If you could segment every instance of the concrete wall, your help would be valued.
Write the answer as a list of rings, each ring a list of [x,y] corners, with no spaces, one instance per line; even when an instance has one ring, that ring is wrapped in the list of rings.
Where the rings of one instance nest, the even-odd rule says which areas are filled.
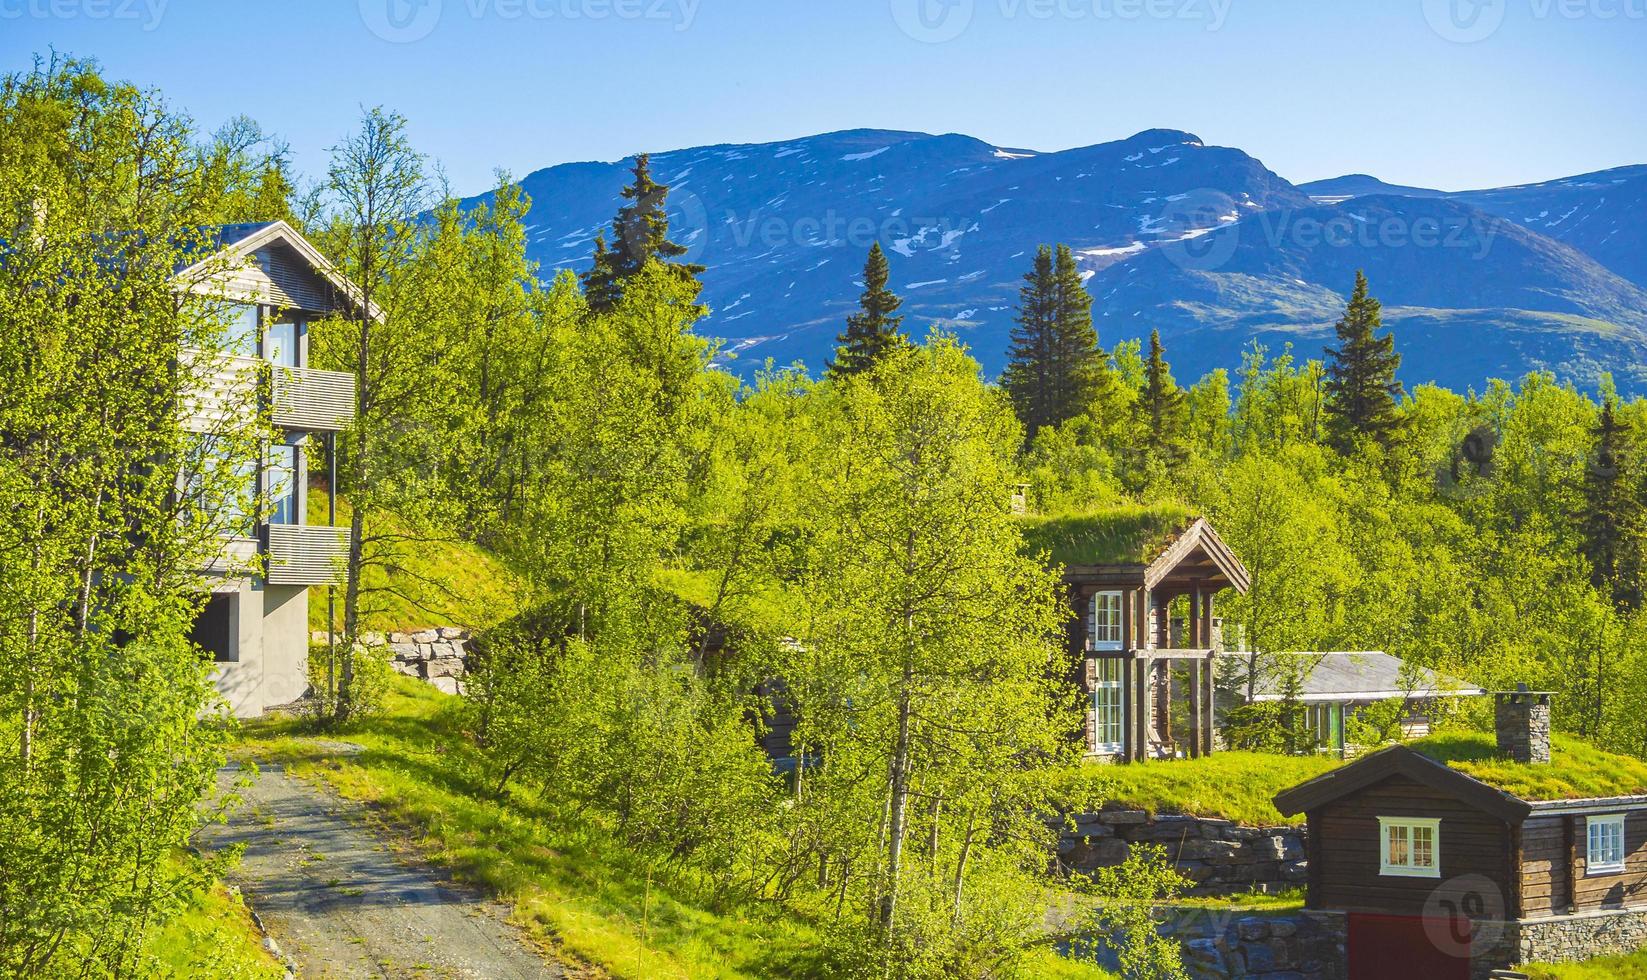
[[[255,580],[239,580],[223,583],[216,591],[233,593],[236,661],[216,664],[214,681],[237,717],[258,717],[271,707],[295,701],[307,692],[307,588],[267,585]]]

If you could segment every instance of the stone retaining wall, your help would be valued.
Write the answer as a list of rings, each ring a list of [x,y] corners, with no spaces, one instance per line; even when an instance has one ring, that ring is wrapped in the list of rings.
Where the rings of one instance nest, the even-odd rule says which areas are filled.
[[[1125,863],[1134,844],[1147,843],[1163,847],[1181,875],[1192,883],[1190,894],[1269,891],[1302,886],[1307,880],[1303,827],[1249,828],[1224,820],[1174,815],[1152,815],[1142,810],[1116,808],[1073,815],[1074,830],[1064,829],[1058,847],[1058,858],[1065,867],[1086,872]]]
[[[1301,912],[1289,914],[1233,916],[1208,910],[1180,910],[1161,929],[1181,940],[1185,967],[1193,980],[1346,980],[1347,974],[1347,933],[1344,915],[1330,912]]]
[[[438,627],[407,633],[365,633],[361,635],[361,644],[368,648],[387,648],[391,666],[398,672],[407,676],[422,679],[448,694],[462,694],[468,643],[471,637],[470,631],[452,627]],[[327,642],[327,633],[317,632],[312,637],[314,644],[323,645]]]
[[[1647,908],[1592,911],[1510,922],[1486,921],[1476,923],[1472,944],[1472,976],[1484,980],[1495,970],[1527,962],[1576,962],[1603,956],[1628,954],[1647,947]]]

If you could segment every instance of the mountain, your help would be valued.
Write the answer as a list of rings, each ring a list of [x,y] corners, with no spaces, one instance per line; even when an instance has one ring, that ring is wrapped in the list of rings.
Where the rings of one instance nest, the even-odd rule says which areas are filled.
[[[1488,374],[1511,377],[1544,366],[1589,385],[1602,370],[1614,370],[1627,390],[1647,390],[1639,364],[1647,360],[1646,166],[1520,187],[1456,193],[1391,185],[1362,174],[1294,186],[1239,149],[1206,145],[1190,132],[1150,129],[1127,139],[1050,153],[994,145],[963,135],[856,129],[767,144],[718,145],[652,154],[654,176],[670,186],[672,234],[705,266],[706,334],[722,338],[731,368],[745,372],[769,358],[821,368],[859,292],[863,257],[872,241],[881,241],[892,262],[892,288],[905,298],[906,330],[920,337],[933,323],[960,332],[990,374],[1002,368],[1021,278],[1040,243],[1064,242],[1075,248],[1096,299],[1095,316],[1106,345],[1160,328],[1181,379],[1217,366],[1233,367],[1248,340],[1298,341],[1300,355],[1316,356],[1359,267],[1366,269],[1396,328],[1407,380],[1479,387]],[[529,250],[544,275],[587,269],[594,236],[608,229],[632,161],[559,165],[527,175]]]
[[[1351,174],[1335,178],[1310,182],[1298,185],[1298,189],[1308,195],[1317,203],[1335,204],[1351,198],[1381,194],[1393,194],[1412,197],[1445,197],[1447,192],[1431,189],[1389,184],[1375,177],[1364,174]]]
[[[1238,361],[1240,349],[1255,338],[1277,350],[1286,341],[1313,357],[1328,339],[1345,302],[1342,291],[1365,269],[1403,354],[1405,379],[1479,387],[1488,376],[1514,377],[1532,368],[1552,369],[1565,377],[1592,381],[1600,370],[1613,370],[1623,387],[1640,391],[1647,383],[1641,364],[1647,351],[1647,293],[1577,250],[1510,221],[1451,199],[1377,195],[1326,205],[1258,213],[1192,242],[1193,248],[1161,248],[1100,273],[1088,282],[1101,335],[1125,335],[1133,322],[1159,326],[1185,376]]]

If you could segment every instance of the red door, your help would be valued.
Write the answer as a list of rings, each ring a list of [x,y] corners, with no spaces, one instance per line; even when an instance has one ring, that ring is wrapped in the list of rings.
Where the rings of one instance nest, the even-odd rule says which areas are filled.
[[[1470,925],[1468,920],[1431,919],[1415,917],[1353,913],[1348,916],[1348,948],[1349,980],[1470,980]]]

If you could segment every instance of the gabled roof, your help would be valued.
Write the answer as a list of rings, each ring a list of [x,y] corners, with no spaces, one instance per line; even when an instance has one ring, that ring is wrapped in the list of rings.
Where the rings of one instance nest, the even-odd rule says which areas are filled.
[[[1304,661],[1302,688],[1296,696],[1307,703],[1457,696],[1468,697],[1486,695],[1485,689],[1439,674],[1423,666],[1408,668],[1400,658],[1380,651],[1293,653],[1269,654],[1269,658],[1288,658]],[[1273,675],[1257,679],[1254,701],[1275,701],[1285,697],[1280,678]],[[1247,653],[1224,653],[1228,657],[1247,657]]]
[[[338,271],[326,257],[305,238],[282,220],[272,222],[219,225],[209,231],[209,238],[218,248],[178,270],[173,278],[180,280],[210,276],[215,270],[209,267],[215,262],[249,258],[259,250],[279,243],[293,250],[305,263],[357,309],[361,309],[363,297],[358,287]],[[374,303],[368,313],[374,319],[381,319],[381,312]]]
[[[1226,545],[1204,517],[1199,517],[1175,537],[1145,569],[1145,585],[1153,589],[1169,576],[1195,570],[1194,566],[1219,573],[1235,591],[1245,594],[1250,587],[1250,575],[1231,549]]]
[[[1278,811],[1287,816],[1314,810],[1391,777],[1402,776],[1436,790],[1499,819],[1514,823],[1523,820],[1533,808],[1531,804],[1405,746],[1397,745],[1373,753],[1275,795],[1272,800]]]

